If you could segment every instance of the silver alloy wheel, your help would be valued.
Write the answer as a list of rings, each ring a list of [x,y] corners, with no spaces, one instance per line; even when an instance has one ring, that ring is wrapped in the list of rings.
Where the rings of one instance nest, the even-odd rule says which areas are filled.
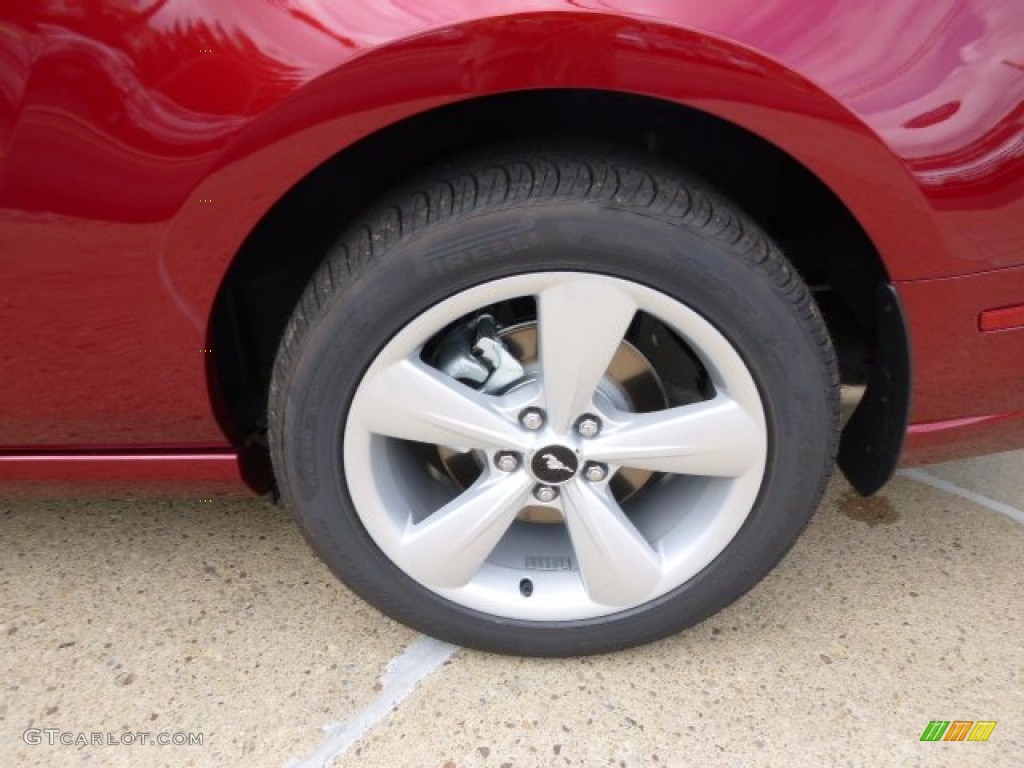
[[[346,482],[358,518],[381,551],[412,579],[454,603],[500,617],[538,621],[569,621],[603,616],[642,605],[686,583],[728,546],[754,506],[764,474],[768,442],[763,406],[750,371],[730,343],[703,317],[665,294],[633,282],[589,273],[543,272],[495,280],[458,293],[418,316],[387,343],[363,376],[348,412],[343,443]],[[540,350],[539,369],[534,380],[503,395],[488,395],[468,387],[423,361],[423,345],[449,325],[485,307],[521,297],[535,298]],[[706,370],[715,395],[707,401],[643,413],[623,411],[601,389],[607,368],[638,310],[655,317],[688,344]],[[533,524],[518,517],[523,507],[539,505],[534,488],[547,482],[536,474],[533,459],[554,448],[576,457],[551,506],[564,518],[564,525]],[[468,489],[460,489],[416,459],[409,442],[480,453],[481,474]],[[609,489],[610,479],[625,466],[664,474],[621,506]],[[518,419],[525,408],[541,408],[547,417],[542,429],[530,431]],[[584,439],[574,425],[586,413],[598,416],[600,432]],[[511,473],[495,467],[495,458],[506,451],[525,457]],[[592,462],[608,467],[602,480],[590,480],[583,468]]]

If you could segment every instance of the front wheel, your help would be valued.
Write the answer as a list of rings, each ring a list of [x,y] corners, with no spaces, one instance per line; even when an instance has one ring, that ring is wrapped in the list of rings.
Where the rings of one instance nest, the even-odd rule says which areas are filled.
[[[807,288],[762,232],[701,183],[639,155],[540,149],[504,152],[435,171],[351,228],[325,260],[290,322],[275,366],[270,404],[271,445],[280,488],[312,546],[346,584],[385,613],[426,633],[473,648],[531,655],[573,655],[614,650],[663,637],[712,614],[753,586],[782,558],[820,500],[834,457],[838,408],[837,374],[828,335]]]

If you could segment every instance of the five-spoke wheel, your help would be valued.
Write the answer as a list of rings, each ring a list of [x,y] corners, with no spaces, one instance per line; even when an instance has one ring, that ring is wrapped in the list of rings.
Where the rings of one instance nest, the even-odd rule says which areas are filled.
[[[767,450],[765,419],[755,382],[737,352],[706,319],[660,292],[622,279],[585,273],[547,272],[504,278],[466,290],[433,307],[399,332],[382,350],[360,382],[345,425],[344,458],[348,487],[360,521],[383,552],[404,572],[447,599],[486,613],[532,620],[586,619],[643,604],[685,583],[722,551],[746,519],[760,487]],[[497,392],[485,392],[433,366],[423,352],[478,316],[504,316],[517,311],[509,327],[531,329],[540,355],[519,361],[523,374]],[[645,331],[688,352],[698,363],[691,381],[673,383],[687,387],[688,401],[638,413],[624,383],[615,379],[612,362],[623,346],[654,349],[656,341],[639,337]],[[611,483],[621,469],[645,470],[645,483],[620,504]],[[468,483],[433,456],[455,456],[480,470]],[[523,510],[542,504],[551,512],[546,520],[532,522]],[[653,367],[654,385],[663,391],[669,382]],[[699,398],[699,379],[708,381],[706,395]],[[522,353],[522,347],[509,340],[510,354]],[[533,585],[524,596],[523,580]]]

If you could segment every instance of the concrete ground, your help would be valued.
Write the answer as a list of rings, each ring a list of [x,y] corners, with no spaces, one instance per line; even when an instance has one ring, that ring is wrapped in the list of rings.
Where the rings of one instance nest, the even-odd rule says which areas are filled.
[[[558,661],[495,657],[429,641],[379,615],[341,587],[309,551],[284,511],[263,501],[0,502],[0,766],[458,766],[1016,766],[1024,765],[1024,451],[901,474],[876,498],[864,501],[837,479],[815,520],[780,567],[748,595],[702,625],[658,644],[610,656]],[[998,724],[986,743],[921,743],[919,738],[931,720],[995,720]],[[202,734],[203,745],[141,745],[142,732],[149,743],[160,734]]]

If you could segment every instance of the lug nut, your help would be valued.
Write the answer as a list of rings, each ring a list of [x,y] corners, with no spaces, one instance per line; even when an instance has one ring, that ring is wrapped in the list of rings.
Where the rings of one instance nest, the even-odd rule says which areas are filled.
[[[607,477],[607,466],[604,464],[596,462],[588,462],[584,469],[584,475],[586,479],[592,482],[599,482],[603,480]]]
[[[586,414],[577,421],[576,428],[578,433],[585,438],[592,438],[599,434],[601,427],[601,420],[596,416]]]
[[[495,464],[498,469],[505,472],[513,472],[519,467],[520,461],[519,455],[514,452],[504,451],[495,455]]]
[[[538,485],[534,490],[534,497],[539,501],[546,503],[552,502],[558,498],[559,493],[557,489],[553,487],[544,485]]]
[[[532,407],[524,409],[520,414],[519,419],[523,427],[532,431],[536,431],[542,428],[545,423],[545,413],[539,408]]]

